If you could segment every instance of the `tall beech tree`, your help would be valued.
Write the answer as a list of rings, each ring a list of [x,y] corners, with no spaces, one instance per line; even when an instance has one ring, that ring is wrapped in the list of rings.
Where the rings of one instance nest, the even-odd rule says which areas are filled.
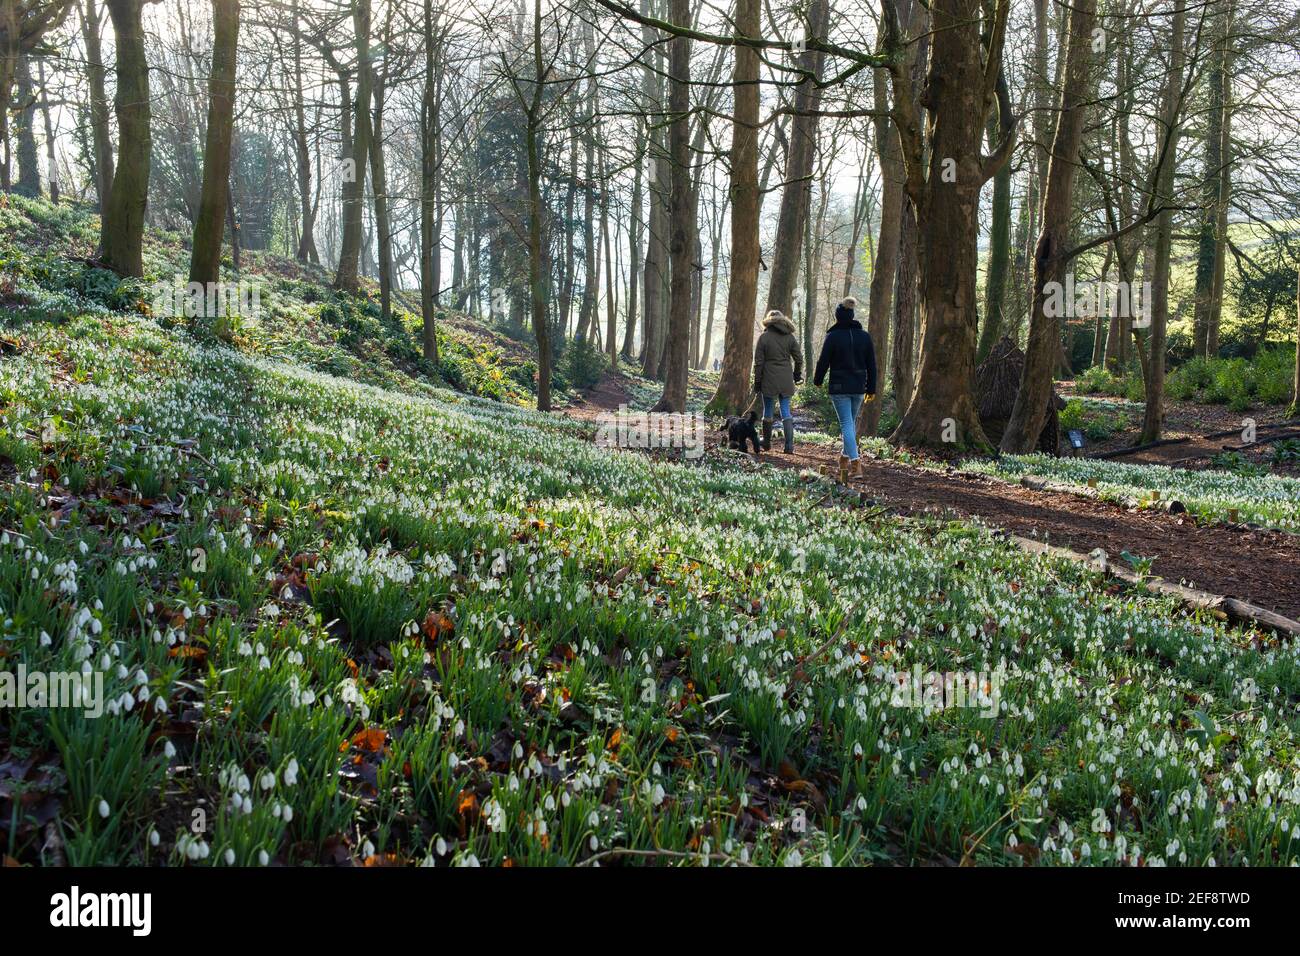
[[[1043,427],[1052,390],[1052,378],[1060,345],[1060,316],[1046,308],[1050,285],[1064,286],[1066,273],[1074,253],[1068,246],[1076,174],[1089,94],[1089,75],[1096,0],[1074,0],[1069,13],[1069,28],[1063,86],[1056,115],[1056,127],[1051,147],[1042,214],[1043,226],[1035,251],[1032,311],[1022,373],[1014,407],[1001,441],[1001,452],[1021,454],[1033,451]]]
[[[142,17],[145,0],[105,0],[114,29],[116,49],[114,109],[118,125],[118,153],[111,189],[102,215],[99,258],[105,266],[123,277],[143,277],[143,236],[148,196],[152,144],[149,70]]]
[[[741,40],[760,36],[761,0],[737,0],[735,15],[736,48],[733,81],[734,100],[730,152],[730,260],[721,375],[709,409],[718,414],[735,414],[749,404],[759,259],[759,220],[761,205],[758,180],[759,51]]]
[[[893,92],[891,113],[900,134],[908,193],[916,210],[918,276],[922,322],[921,356],[912,400],[890,441],[911,446],[989,448],[972,396],[977,327],[977,253],[979,198],[983,184],[1008,160],[1015,141],[1015,124],[991,154],[981,152],[985,124],[996,95],[1009,3],[1003,0],[987,5],[977,0],[935,0],[930,4],[932,49],[923,103],[929,135],[928,151],[922,144],[922,117],[914,105],[911,71],[903,56],[906,42],[897,0],[884,0],[884,39],[889,58]]]
[[[1164,139],[1153,196],[1159,196],[1161,203],[1150,253],[1152,293],[1150,305],[1150,329],[1144,332],[1135,328],[1144,375],[1145,407],[1139,443],[1157,441],[1162,434],[1164,419],[1164,390],[1166,374],[1166,348],[1169,305],[1170,264],[1173,238],[1173,188],[1180,129],[1180,117],[1184,95],[1183,76],[1186,59],[1185,41],[1186,0],[1174,0],[1169,41],[1169,60],[1160,108]]]
[[[222,245],[229,191],[240,7],[240,0],[212,0],[214,35],[211,71],[209,81],[209,102],[203,163],[203,176],[200,203],[194,228],[189,282],[214,283],[219,281]]]
[[[334,286],[341,291],[356,292],[360,289],[360,264],[363,240],[364,194],[372,128],[372,77],[370,44],[371,0],[352,0],[352,16],[356,56],[356,96],[350,112],[353,126],[344,158],[347,163],[342,185],[343,204],[341,245]]]
[[[663,371],[665,382],[663,394],[654,407],[658,411],[682,412],[686,410],[687,385],[689,369],[694,239],[696,235],[696,210],[690,163],[690,62],[691,40],[684,36],[676,36],[671,43],[668,109],[671,119],[669,134],[671,195],[668,215],[670,268],[670,289]],[[691,22],[690,0],[671,0],[671,16],[676,23],[684,25]]]

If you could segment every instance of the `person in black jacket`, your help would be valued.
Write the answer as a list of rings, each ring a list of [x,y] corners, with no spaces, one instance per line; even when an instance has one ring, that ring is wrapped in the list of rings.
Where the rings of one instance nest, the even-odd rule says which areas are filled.
[[[826,334],[815,370],[814,384],[820,387],[829,372],[828,392],[840,423],[843,447],[839,462],[839,471],[841,482],[851,476],[860,478],[863,474],[856,439],[856,419],[864,400],[875,400],[877,371],[874,346],[870,335],[854,317],[856,300],[850,297],[843,300],[836,308],[835,322]]]

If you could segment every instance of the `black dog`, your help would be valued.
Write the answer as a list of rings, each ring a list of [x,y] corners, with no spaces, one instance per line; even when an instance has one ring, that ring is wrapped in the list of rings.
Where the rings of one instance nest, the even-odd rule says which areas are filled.
[[[755,457],[761,457],[760,450],[760,440],[755,426],[758,419],[758,411],[750,411],[746,417],[728,417],[721,430],[727,432],[727,448],[746,452],[746,442],[751,443]]]

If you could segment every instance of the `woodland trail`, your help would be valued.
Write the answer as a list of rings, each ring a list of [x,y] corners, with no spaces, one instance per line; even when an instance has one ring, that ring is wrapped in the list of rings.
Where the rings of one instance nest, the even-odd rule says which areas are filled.
[[[983,476],[863,457],[865,476],[849,483],[875,501],[902,515],[941,514],[978,518],[990,526],[1086,554],[1099,548],[1116,560],[1122,551],[1154,559],[1151,571],[1167,580],[1256,604],[1294,619],[1300,619],[1300,536],[1238,525],[1200,524],[1191,516],[1137,508],[1057,491],[1036,490]],[[804,469],[833,475],[839,459],[836,448],[797,441],[792,455],[779,451],[779,436],[772,451],[764,453],[756,466]],[[621,381],[607,377],[580,404],[561,412],[587,421],[628,401],[629,393]],[[718,454],[721,435],[712,429],[705,434],[708,450]]]

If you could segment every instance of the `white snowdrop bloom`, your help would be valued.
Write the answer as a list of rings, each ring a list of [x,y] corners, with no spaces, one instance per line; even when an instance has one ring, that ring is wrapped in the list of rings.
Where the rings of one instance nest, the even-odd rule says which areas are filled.
[[[151,828],[148,837],[148,841],[151,847],[157,847],[160,843],[160,835],[156,829]]]
[[[236,859],[235,851],[231,848],[227,848],[224,852],[223,857],[225,864],[229,866],[234,864]]]
[[[98,804],[98,812],[101,818],[107,818],[110,814],[110,807],[106,800],[101,799]]]
[[[793,849],[784,857],[783,866],[788,867],[798,867],[802,866],[802,857],[800,853],[797,849]]]
[[[177,750],[168,738],[164,743],[163,752],[165,757],[169,760],[175,757]]]
[[[269,865],[270,858],[268,852],[264,849],[258,851],[258,861],[259,865],[265,867]]]
[[[260,785],[263,790],[270,790],[275,784],[275,776],[272,772],[268,771],[261,776]]]
[[[286,786],[293,786],[297,783],[298,764],[295,758],[291,757],[283,773],[283,781]]]

